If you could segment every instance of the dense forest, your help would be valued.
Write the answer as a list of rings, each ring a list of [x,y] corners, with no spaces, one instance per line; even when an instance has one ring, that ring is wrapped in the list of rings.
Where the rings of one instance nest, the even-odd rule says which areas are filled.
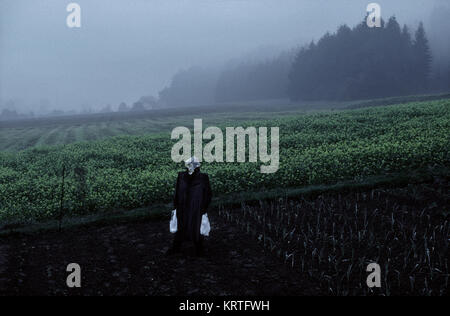
[[[394,16],[380,28],[369,28],[366,23],[362,23],[352,29],[345,25],[341,26],[335,34],[326,34],[316,43],[312,43],[307,47],[300,50],[292,66],[289,78],[288,96],[293,100],[343,100],[366,99],[399,95],[419,94],[428,91],[432,60],[431,53],[423,25],[419,26],[413,38],[405,25],[402,29]]]
[[[225,102],[289,98],[293,101],[308,100],[356,100],[404,95],[446,92],[450,91],[450,59],[433,64],[433,55],[425,29],[422,23],[415,29],[400,25],[395,17],[391,17],[387,22],[383,21],[381,28],[369,28],[365,21],[352,28],[346,25],[341,25],[335,33],[327,33],[316,42],[312,42],[298,50],[284,53],[262,62],[244,62],[226,65],[222,69],[211,71],[201,68],[192,68],[177,74],[170,85],[159,93],[160,101],[163,106],[204,105]]]
[[[286,52],[270,60],[257,63],[243,63],[224,69],[220,75],[215,88],[215,102],[246,101],[268,99],[286,98],[286,88],[288,84],[288,76],[295,54],[291,52]]]

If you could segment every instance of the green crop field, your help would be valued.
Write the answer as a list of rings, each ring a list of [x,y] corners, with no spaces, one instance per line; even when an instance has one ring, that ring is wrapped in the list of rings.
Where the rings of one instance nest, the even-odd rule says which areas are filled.
[[[13,123],[11,127],[2,127],[0,121],[0,150],[7,151],[19,151],[34,147],[60,145],[73,143],[81,141],[95,141],[121,135],[145,135],[170,131],[176,126],[186,124],[193,121],[196,116],[178,115],[173,117],[155,118],[148,117],[142,118],[123,118],[116,120],[109,120],[107,116],[100,116],[97,121],[88,122],[78,121],[74,118],[70,119],[66,122],[59,122],[53,118],[54,122],[46,120],[39,120],[37,124],[20,126],[20,123]],[[223,121],[237,122],[257,118],[261,119],[268,118],[270,114],[258,114],[253,113],[241,113],[238,115],[226,114],[218,114],[210,115],[209,123],[216,125]],[[286,115],[284,112],[278,115]],[[271,116],[275,114],[270,113]]]
[[[126,135],[144,135],[171,131],[176,126],[184,126],[191,123],[196,118],[203,118],[205,124],[216,126],[227,123],[233,126],[243,121],[280,118],[295,114],[300,114],[335,109],[353,109],[363,107],[389,105],[400,103],[441,100],[450,98],[450,95],[426,95],[422,96],[399,97],[371,100],[347,102],[321,102],[291,103],[286,100],[276,100],[236,103],[213,106],[194,107],[186,109],[161,109],[139,113],[109,113],[47,118],[19,121],[0,121],[0,151],[19,151],[34,147],[67,144],[82,141],[102,140],[113,136]]]
[[[164,118],[146,128],[148,121],[102,123],[98,124],[90,123],[82,127],[73,126],[24,128],[22,139],[39,139],[32,142],[28,140],[28,149],[17,151],[9,150],[0,152],[0,220],[6,222],[24,222],[58,217],[60,208],[62,169],[66,170],[63,210],[65,215],[77,215],[121,209],[131,209],[171,200],[177,172],[181,170],[181,165],[172,162],[170,154],[174,142],[170,138],[170,130],[183,122],[192,128],[193,122],[182,121],[192,117]],[[249,114],[234,118],[229,115],[217,114],[205,120],[204,128],[216,122],[219,127],[234,126],[278,126],[280,130],[280,170],[274,174],[260,174],[260,163],[205,163],[202,169],[210,175],[214,192],[224,195],[235,192],[255,191],[273,188],[301,187],[316,184],[330,184],[345,180],[362,179],[369,176],[450,166],[450,99],[436,101],[420,102],[351,110],[308,113],[263,114],[273,116],[271,120]],[[97,141],[97,134],[106,137],[124,133],[127,129],[147,135],[110,137]],[[3,129],[0,143],[5,144],[4,139],[13,134],[14,129]],[[40,146],[40,144],[68,142],[66,145]],[[42,128],[48,128],[48,132],[42,137]],[[163,132],[150,133],[162,127]],[[32,138],[33,132],[40,136]]]

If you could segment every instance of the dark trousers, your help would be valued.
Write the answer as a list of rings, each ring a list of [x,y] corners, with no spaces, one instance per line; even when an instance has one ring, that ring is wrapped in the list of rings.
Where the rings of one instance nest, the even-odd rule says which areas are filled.
[[[173,250],[177,252],[180,251],[182,243],[184,242],[183,234],[179,231],[175,234],[175,235],[173,243]],[[204,237],[201,235],[200,234],[198,241],[194,241],[194,244],[196,251],[197,254],[203,254],[204,248],[203,249]]]

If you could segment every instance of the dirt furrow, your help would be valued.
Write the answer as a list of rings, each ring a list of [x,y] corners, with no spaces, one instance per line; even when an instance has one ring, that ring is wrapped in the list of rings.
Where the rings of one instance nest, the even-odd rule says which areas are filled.
[[[199,258],[194,256],[193,245],[184,244],[182,254],[167,257],[165,253],[171,244],[173,236],[169,233],[167,221],[161,221],[76,229],[60,233],[56,232],[30,236],[12,237],[5,239],[2,253],[15,254],[14,258],[5,263],[5,281],[0,288],[0,295],[27,295],[31,294],[52,295],[221,295],[299,295],[311,293],[312,289],[306,285],[304,278],[299,271],[292,270],[235,227],[225,223],[217,216],[211,215],[212,231],[205,244],[206,256]],[[67,288],[66,279],[69,274],[65,269],[70,262],[80,264],[82,276],[82,286],[78,289]]]

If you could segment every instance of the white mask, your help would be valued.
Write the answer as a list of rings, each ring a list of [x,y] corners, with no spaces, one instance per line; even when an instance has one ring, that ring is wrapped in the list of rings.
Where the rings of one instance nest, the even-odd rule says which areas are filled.
[[[199,168],[201,164],[200,163],[198,159],[194,156],[185,161],[185,165],[188,170],[189,175],[191,175],[194,173],[195,169]]]

